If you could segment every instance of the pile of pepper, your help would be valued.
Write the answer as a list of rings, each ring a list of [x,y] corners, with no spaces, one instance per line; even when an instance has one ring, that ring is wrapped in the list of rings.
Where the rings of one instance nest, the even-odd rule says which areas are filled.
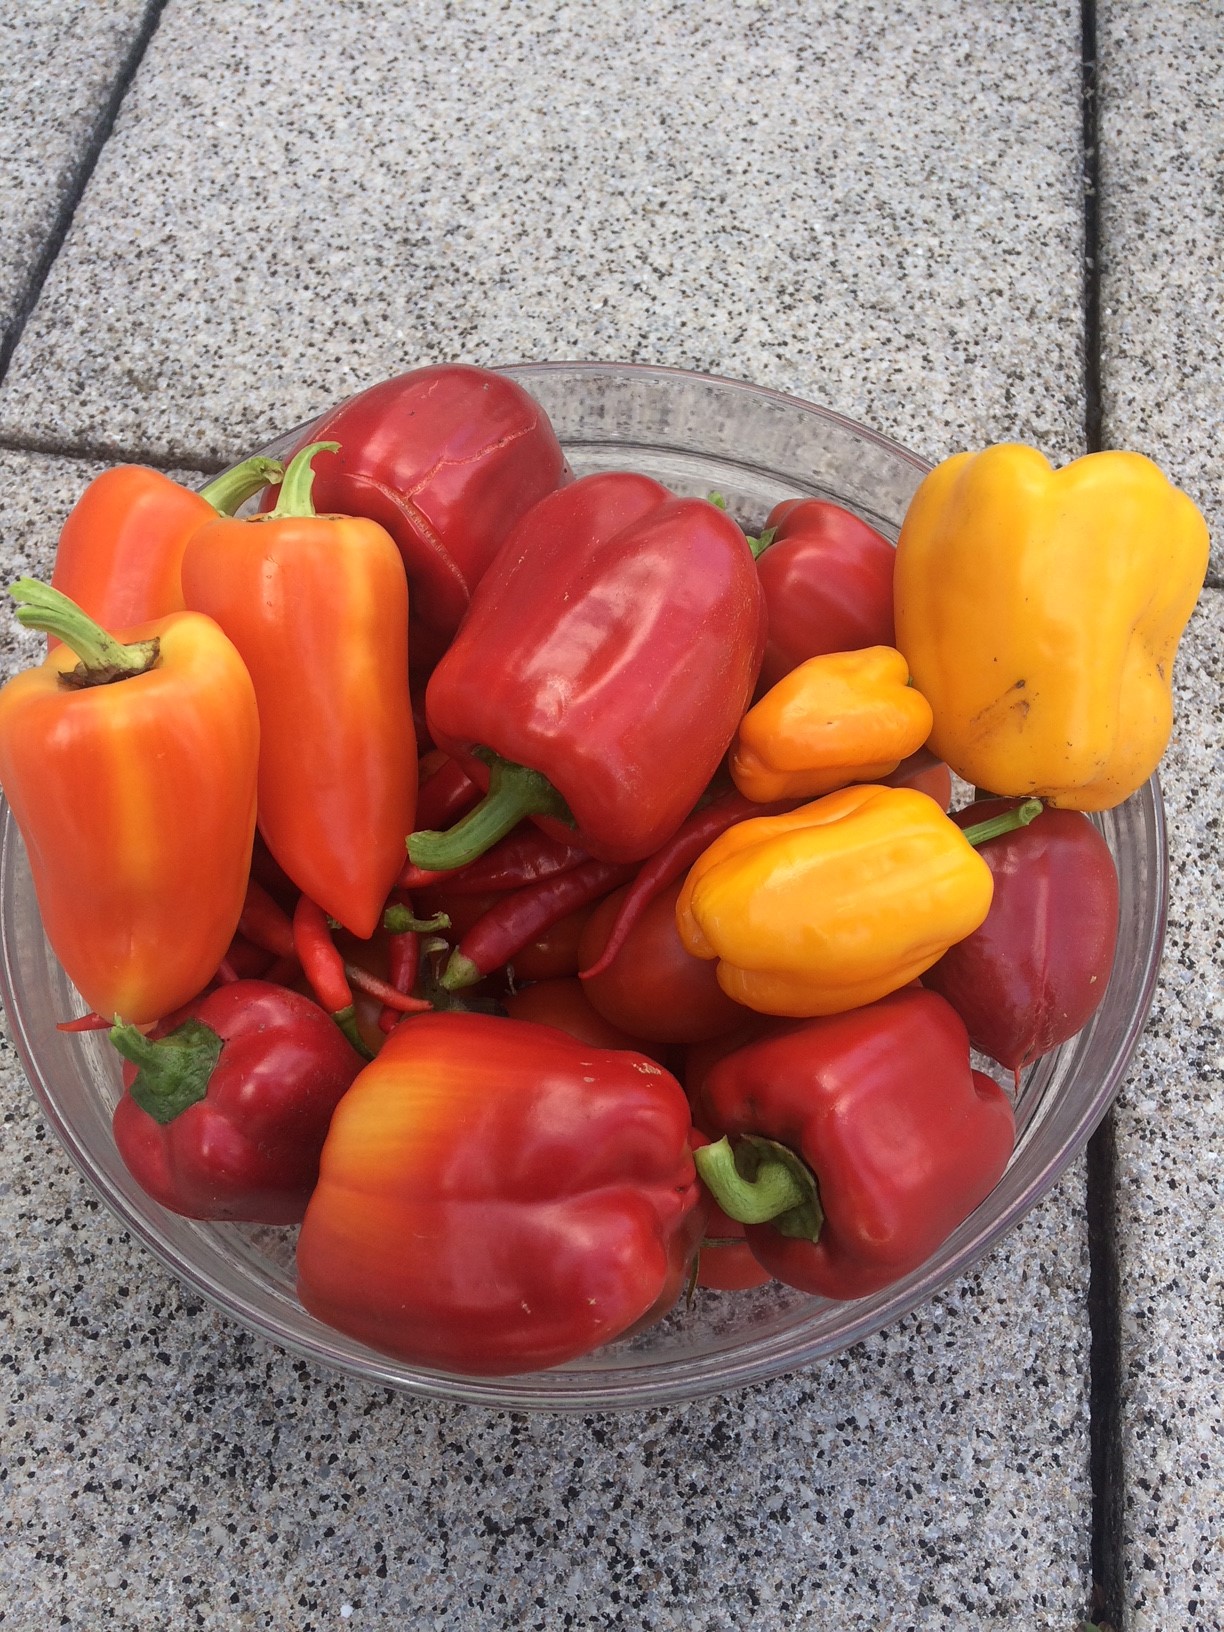
[[[496,1374],[561,1364],[661,1318],[693,1282],[732,1292],[773,1278],[829,1299],[861,1298],[919,1268],[988,1195],[1011,1158],[1020,1072],[1081,1029],[1105,995],[1117,936],[1118,882],[1111,852],[1085,813],[1121,803],[1151,775],[1171,734],[1171,662],[1207,567],[1207,529],[1191,502],[1137,454],[1094,454],[1055,472],[1035,450],[1008,444],[946,460],[918,488],[895,549],[857,517],[823,499],[784,500],[750,539],[717,499],[682,497],[632,470],[574,477],[542,409],[505,375],[442,365],[388,381],[327,413],[285,465],[253,458],[199,495],[134,466],[104,473],[65,522],[51,586],[20,580],[17,619],[49,636],[47,659],[0,689],[0,782],[25,841],[46,933],[89,1010],[64,1029],[105,1028],[125,1063],[113,1134],[134,1177],[163,1206],[197,1218],[297,1224],[298,1291],[308,1311],[379,1350],[440,1371]],[[949,815],[955,777],[978,793]],[[1009,1075],[1002,1085],[976,1067],[984,1054]]]

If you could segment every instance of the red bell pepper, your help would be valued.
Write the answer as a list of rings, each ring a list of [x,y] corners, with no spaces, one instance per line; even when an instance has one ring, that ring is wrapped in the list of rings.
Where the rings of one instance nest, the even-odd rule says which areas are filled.
[[[981,927],[952,947],[922,977],[923,984],[946,998],[965,1022],[973,1045],[1015,1074],[1080,1030],[1096,1011],[1108,987],[1118,935],[1119,888],[1116,867],[1107,842],[1085,814],[1046,805],[1032,823],[986,842],[978,851],[993,875],[994,891],[990,909]],[[952,818],[962,829],[1016,806],[1017,800],[982,800],[955,813]]]
[[[287,469],[275,511],[245,519],[217,519],[190,537],[181,571],[187,604],[215,619],[239,650],[254,683],[260,722],[258,822],[268,848],[295,885],[352,933],[366,938],[378,927],[384,902],[403,864],[403,843],[415,817],[418,764],[408,682],[408,590],[399,554],[384,529],[364,518],[315,513],[312,491],[312,449],[306,448]]]
[[[318,1318],[374,1347],[418,1365],[471,1374],[505,1374],[564,1363],[663,1315],[681,1291],[702,1223],[689,1137],[689,1108],[679,1084],[656,1063],[633,1053],[595,1049],[549,1026],[481,1014],[439,1013],[414,1019],[392,1030],[378,1058],[361,1073],[336,1111],[297,1248],[298,1288],[303,1305]]]
[[[544,410],[521,386],[503,374],[471,365],[421,367],[369,388],[327,412],[303,437],[301,446],[318,441],[338,442],[338,450],[315,459],[316,499],[320,510],[367,517],[385,528],[401,551],[411,589],[413,631],[410,646],[414,668],[432,667],[462,618],[472,591],[513,525],[536,501],[570,479],[564,454]]]
[[[875,646],[895,646],[892,593],[895,551],[888,541],[853,513],[829,501],[815,498],[781,502],[768,515],[764,537],[772,538],[758,558],[758,570],[768,609],[769,635],[760,677],[761,689],[768,689],[809,657]]]
[[[300,1221],[317,1178],[319,1156],[332,1113],[363,1063],[330,1019],[312,1000],[278,985],[242,980],[222,986],[190,1004],[148,1036],[128,1024],[114,1027],[110,1038],[125,1058],[125,1092],[114,1110],[113,1127],[119,1153],[140,1185],[166,1208],[189,1217],[284,1224]]]
[[[678,498],[644,475],[608,473],[586,477],[542,500],[520,523],[479,585],[461,629],[429,681],[425,705],[432,739],[488,790],[487,798],[447,833],[414,833],[407,848],[414,864],[434,870],[467,864],[527,814],[605,862],[637,862],[658,848],[683,821],[718,768],[751,695],[764,646],[764,606],[753,557],[743,533],[725,513],[704,499]]]
[[[698,1087],[693,1120],[709,1134],[726,1136],[695,1154],[699,1172],[724,1212],[746,1224],[748,1241],[759,1262],[783,1283],[832,1299],[857,1299],[895,1282],[923,1264],[990,1192],[1006,1167],[1015,1142],[1012,1104],[997,1083],[972,1068],[967,1031],[951,1006],[932,992],[910,986],[866,1007],[779,1028],[714,1063]]]

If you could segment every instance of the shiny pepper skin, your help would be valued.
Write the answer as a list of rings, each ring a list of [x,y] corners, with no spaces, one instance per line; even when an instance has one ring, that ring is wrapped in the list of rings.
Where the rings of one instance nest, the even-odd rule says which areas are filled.
[[[1119,929],[1119,882],[1113,856],[1103,836],[1084,813],[1048,807],[1030,825],[985,843],[980,851],[994,877],[994,895],[989,913],[980,928],[948,950],[922,977],[924,985],[944,995],[965,1021],[973,1046],[1016,1073],[1081,1030],[1102,1002],[1111,976]],[[952,817],[962,827],[995,814],[1013,802],[988,800],[963,808]]]
[[[749,819],[728,830],[705,851],[690,871],[675,908],[681,941],[695,956],[718,959],[718,983],[735,1000],[762,1013],[796,1017],[832,1014],[870,1002],[909,983],[985,919],[992,896],[992,878],[986,863],[934,800],[915,789],[865,784],[837,791],[788,813]]]
[[[467,1374],[499,1375],[562,1364],[663,1315],[680,1293],[704,1222],[689,1141],[690,1115],[683,1089],[661,1066],[639,1054],[592,1047],[550,1026],[485,1014],[442,1012],[413,1018],[394,1028],[377,1058],[358,1077],[335,1113],[298,1245],[298,1295],[311,1314],[373,1347],[416,1364]]]
[[[157,641],[157,659],[146,671],[75,690],[63,677],[78,666],[75,650],[57,644],[41,665],[16,676],[0,692],[0,782],[25,841],[44,929],[61,963],[91,1010],[140,1024],[155,1022],[193,997],[210,981],[229,946],[244,904],[254,837],[259,726],[254,690],[238,652],[213,621],[192,613],[178,613],[123,632],[130,641]]]
[[[897,643],[935,714],[930,747],[965,780],[997,795],[1039,795],[1055,805],[1091,811],[1118,805],[1152,775],[1168,742],[1172,724],[1171,679],[1175,651],[1204,579],[1209,547],[1206,524],[1194,504],[1142,455],[1111,451],[1091,454],[1055,471],[1034,448],[1005,444],[947,459],[924,479],[907,511],[898,543],[894,585]]]
[[[401,558],[390,536],[376,523],[360,517],[313,513],[309,447],[288,466],[276,510],[247,518],[218,518],[193,534],[183,555],[182,580],[187,603],[215,620],[238,648],[254,683],[260,716],[259,829],[270,851],[296,886],[353,934],[366,939],[377,929],[386,897],[404,862],[403,843],[415,820],[418,762],[408,677],[408,590]]]
[[[922,747],[931,731],[932,717],[928,701],[910,684],[907,661],[893,647],[875,646],[853,651],[819,655],[806,660],[773,686],[742,719],[730,758],[730,774],[740,792],[760,804],[787,798],[812,798],[854,782],[873,782],[893,772],[902,761]]]
[[[146,1038],[130,1035],[115,1042],[133,1056],[124,1066],[125,1091],[113,1114],[114,1139],[124,1162],[144,1190],[171,1211],[193,1218],[286,1224],[301,1220],[317,1179],[319,1155],[333,1111],[363,1063],[329,1015],[301,993],[259,980],[241,980],[220,986],[192,1002]]]
[[[853,1011],[781,1028],[721,1058],[702,1080],[693,1115],[709,1134],[728,1136],[733,1147],[746,1138],[768,1139],[804,1165],[815,1185],[815,1205],[802,1220],[782,1218],[746,1225],[747,1239],[758,1262],[783,1283],[838,1301],[863,1297],[902,1278],[923,1264],[988,1195],[1008,1165],[1014,1144],[1014,1119],[1009,1099],[997,1083],[972,1068],[967,1032],[952,1007],[934,993],[913,987]]]

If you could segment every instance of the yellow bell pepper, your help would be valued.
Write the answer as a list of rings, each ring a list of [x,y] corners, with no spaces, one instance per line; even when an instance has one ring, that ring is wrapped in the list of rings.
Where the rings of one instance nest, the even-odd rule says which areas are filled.
[[[929,747],[966,780],[999,795],[1040,795],[1053,804],[1091,811],[1116,806],[1146,781],[1164,753],[1172,728],[1171,673],[1175,652],[1205,575],[1210,550],[1206,524],[1191,500],[1139,454],[1109,451],[1085,456],[1057,471],[1033,448],[1008,443],[947,459],[924,479],[907,511],[898,544],[894,584],[897,642],[935,716]]]
[[[820,655],[808,659],[775,684],[742,719],[731,753],[730,774],[741,794],[760,804],[791,797],[811,798],[855,782],[873,782],[893,771],[902,760],[923,746],[932,728],[930,703],[909,683],[909,668],[901,652],[885,645],[853,651]]]
[[[765,1014],[804,1017],[838,1013],[873,1001],[908,984],[984,921],[993,895],[992,873],[967,835],[925,794],[911,788],[859,785],[842,789],[785,814],[750,818],[721,834],[694,863],[676,903],[677,927],[688,952],[718,961],[718,984],[736,1001]]]

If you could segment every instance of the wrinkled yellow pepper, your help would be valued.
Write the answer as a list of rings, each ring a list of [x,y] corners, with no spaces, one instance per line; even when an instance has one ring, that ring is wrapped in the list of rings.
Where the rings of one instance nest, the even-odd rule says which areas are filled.
[[[993,894],[992,872],[962,831],[929,796],[910,788],[861,785],[842,789],[783,815],[750,818],[725,832],[695,861],[675,906],[679,935],[690,954],[718,961],[718,984],[736,1001],[766,1014],[801,1017],[838,1013],[872,1001],[909,983],[985,920]]]
[[[812,798],[854,782],[872,782],[892,772],[902,760],[923,746],[932,727],[932,711],[926,699],[909,682],[908,665],[900,652],[884,645],[854,651],[820,655],[803,662],[772,687],[742,719],[731,753],[730,775],[744,797],[762,803],[790,797]]]
[[[1041,795],[1054,804],[1084,810],[1110,809],[1142,785],[1157,767],[1172,729],[1171,674],[1174,654],[1206,573],[1209,549],[1206,524],[1191,500],[1142,455],[1111,451],[1087,455],[1057,471],[1032,447],[1008,444],[951,457],[926,476],[910,504],[898,542],[894,588],[897,641],[935,715],[930,748],[966,780],[999,795]]]

